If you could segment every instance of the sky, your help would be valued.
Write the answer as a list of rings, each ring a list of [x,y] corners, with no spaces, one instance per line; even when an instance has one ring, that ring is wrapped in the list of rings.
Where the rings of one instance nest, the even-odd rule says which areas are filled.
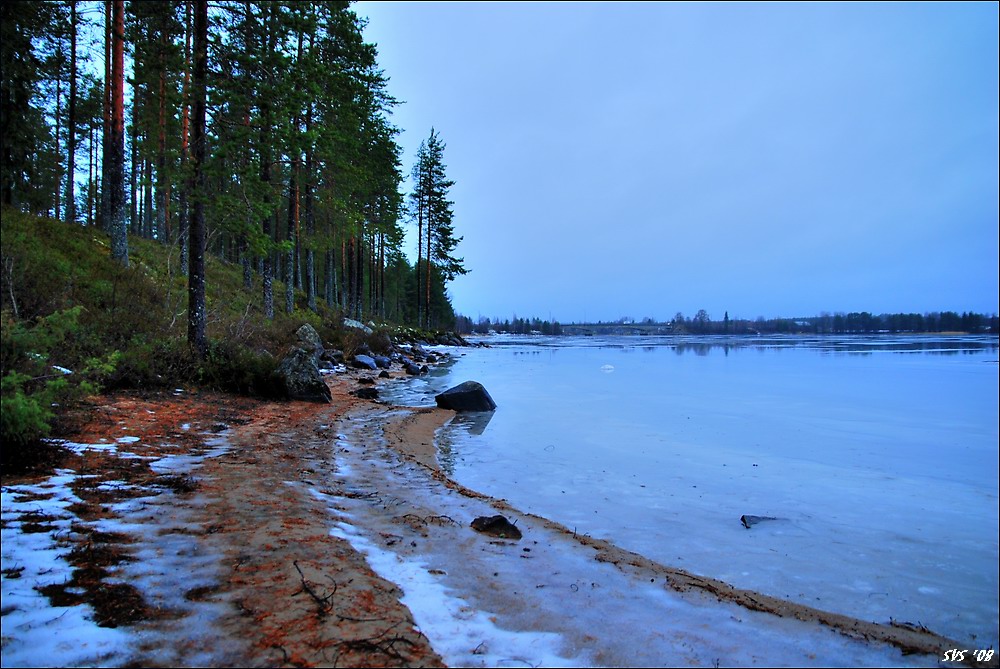
[[[474,318],[538,317],[567,323],[628,318],[666,320],[704,310],[713,318],[797,317],[840,312],[999,311],[998,108],[998,3],[485,3],[357,2],[352,8],[368,21],[364,37],[377,45],[390,93],[403,102],[393,113],[408,174],[420,143],[435,129],[443,140],[457,235],[464,237],[456,252],[471,272],[448,285],[456,312]]]

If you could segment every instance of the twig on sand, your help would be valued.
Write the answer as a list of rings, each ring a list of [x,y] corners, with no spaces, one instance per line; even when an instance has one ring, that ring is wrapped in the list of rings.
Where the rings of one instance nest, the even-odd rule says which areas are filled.
[[[332,599],[336,593],[338,586],[336,582],[331,580],[333,584],[333,590],[326,595],[322,597],[312,589],[296,559],[293,564],[300,577],[302,589],[293,594],[293,596],[303,591],[310,596],[316,603],[318,607],[318,612],[320,616],[325,615],[331,611],[333,607]]]

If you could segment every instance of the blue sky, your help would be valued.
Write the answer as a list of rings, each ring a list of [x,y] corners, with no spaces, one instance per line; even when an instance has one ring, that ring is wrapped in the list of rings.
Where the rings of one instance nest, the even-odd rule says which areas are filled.
[[[369,19],[365,38],[377,44],[391,93],[404,102],[394,113],[408,173],[419,144],[435,127],[444,142],[457,234],[465,236],[457,251],[472,272],[449,285],[455,309],[472,317],[538,316],[564,322],[652,317],[663,320],[705,309],[713,319],[816,315],[822,312],[998,311],[998,159],[998,3],[986,3],[480,3],[358,2],[353,9]]]

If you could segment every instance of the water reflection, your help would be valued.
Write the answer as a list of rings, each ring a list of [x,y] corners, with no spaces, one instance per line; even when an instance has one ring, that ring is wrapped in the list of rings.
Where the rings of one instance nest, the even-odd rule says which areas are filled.
[[[470,444],[478,443],[467,439],[469,435],[481,436],[496,413],[492,412],[475,412],[457,413],[447,425],[446,429],[442,429],[436,434],[437,456],[440,467],[448,476],[454,476],[457,462],[461,459],[459,445],[468,448]]]
[[[984,352],[997,352],[1000,347],[1000,338],[994,335],[920,335],[794,336],[656,336],[568,337],[534,336],[504,336],[481,339],[493,347],[517,346],[520,354],[530,354],[533,349],[547,349],[553,352],[562,347],[611,348],[627,351],[638,349],[644,352],[653,352],[661,348],[672,348],[677,355],[692,354],[704,357],[720,350],[725,356],[735,349],[779,350],[784,349],[809,349],[828,354],[869,355],[880,353],[919,353],[935,355],[980,354]]]

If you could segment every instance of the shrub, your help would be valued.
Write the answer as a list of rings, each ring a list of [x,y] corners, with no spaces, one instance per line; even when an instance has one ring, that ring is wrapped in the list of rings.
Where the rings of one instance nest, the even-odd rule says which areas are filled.
[[[198,371],[198,382],[211,388],[248,395],[256,395],[266,397],[281,397],[284,393],[284,386],[276,376],[277,362],[274,357],[267,353],[261,353],[225,340],[211,340],[205,358]]]

